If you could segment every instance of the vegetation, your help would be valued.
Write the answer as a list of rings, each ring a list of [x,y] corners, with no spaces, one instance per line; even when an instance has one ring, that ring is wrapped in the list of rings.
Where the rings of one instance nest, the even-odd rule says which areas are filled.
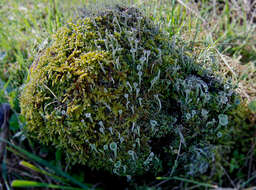
[[[9,1],[0,5],[1,22],[0,27],[1,90],[0,101],[10,103],[14,113],[10,121],[11,136],[2,166],[2,186],[11,189],[10,184],[13,179],[12,186],[68,189],[93,188],[86,183],[102,183],[99,187],[108,188],[108,182],[101,179],[103,173],[108,179],[117,180],[124,187],[143,189],[148,188],[159,188],[168,189],[178,187],[182,189],[193,188],[193,183],[198,188],[216,188],[225,186],[239,188],[254,186],[255,170],[255,81],[255,31],[253,5],[247,2],[250,9],[246,10],[239,9],[240,1],[232,4],[228,1],[222,2],[210,1],[190,2],[174,1],[152,1],[126,2],[125,6],[120,2],[95,3],[99,12],[92,11],[94,4],[90,2],[81,2],[74,16],[69,6],[65,3],[56,1],[22,2]],[[34,177],[19,171],[22,166],[37,173]],[[20,158],[29,162],[22,161],[19,166],[15,165]],[[87,172],[83,172],[76,167],[83,167]],[[133,5],[139,8],[128,8]],[[56,151],[55,158],[51,155]],[[3,17],[10,12],[9,17]]]

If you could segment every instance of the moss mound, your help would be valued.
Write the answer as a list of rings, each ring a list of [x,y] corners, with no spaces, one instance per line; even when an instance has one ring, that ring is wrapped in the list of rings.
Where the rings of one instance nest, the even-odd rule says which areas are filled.
[[[237,98],[233,92],[231,84],[225,84],[204,69],[180,49],[176,48],[166,35],[136,9],[118,7],[115,9],[106,11],[96,16],[88,17],[66,26],[58,31],[54,37],[50,46],[31,67],[29,79],[21,95],[21,110],[27,121],[26,130],[30,136],[45,144],[54,146],[65,151],[67,163],[86,165],[94,169],[102,169],[118,175],[140,175],[146,172],[159,173],[164,165],[168,164],[172,167],[177,160],[177,156],[182,154],[180,171],[185,171],[192,175],[205,173],[214,159],[216,149],[215,145],[223,135],[223,131],[230,125],[231,113],[236,107]]]

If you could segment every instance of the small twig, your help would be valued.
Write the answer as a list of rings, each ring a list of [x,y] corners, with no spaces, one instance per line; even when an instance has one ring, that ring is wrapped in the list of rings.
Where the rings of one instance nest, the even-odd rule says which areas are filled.
[[[237,80],[237,74],[236,74],[228,63],[226,59],[224,57],[217,49],[216,47],[215,49],[216,51],[219,56],[220,56],[224,63],[228,68],[231,72],[236,78]]]
[[[172,167],[171,175],[173,175],[174,171],[177,166],[178,159],[180,155],[182,143],[182,139],[181,138],[179,145],[179,147],[177,155],[175,162],[173,169]]]
[[[222,165],[219,164],[219,165],[224,172],[224,173],[227,177],[230,182],[234,188],[234,189],[238,189],[233,181],[226,171],[222,166]],[[223,188],[222,187],[222,189],[223,189]],[[229,189],[230,189],[230,188],[229,187]]]
[[[176,169],[177,165],[178,159],[180,155],[182,143],[182,140],[180,140],[179,147],[176,159],[174,163],[174,167],[173,165],[172,170],[170,176],[172,176],[175,169]],[[163,184],[169,181],[171,179],[166,179],[162,181],[156,185],[154,186],[157,187],[158,187]]]

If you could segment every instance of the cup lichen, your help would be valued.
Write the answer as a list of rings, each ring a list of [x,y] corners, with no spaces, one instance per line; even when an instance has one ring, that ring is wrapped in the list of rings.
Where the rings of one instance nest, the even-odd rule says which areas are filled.
[[[93,169],[102,169],[118,175],[125,176],[141,175],[148,171],[157,174],[162,168],[161,150],[166,155],[164,160],[169,159],[169,163],[175,163],[177,151],[181,145],[188,151],[183,153],[184,171],[187,167],[192,173],[202,173],[207,170],[210,160],[213,156],[214,149],[210,144],[214,143],[218,137],[220,130],[228,125],[225,114],[234,108],[233,102],[235,96],[231,88],[224,88],[223,84],[202,68],[181,50],[172,46],[168,37],[136,8],[117,7],[116,9],[106,11],[96,16],[87,17],[78,21],[69,23],[55,34],[51,44],[31,67],[29,79],[21,95],[21,108],[27,122],[26,131],[32,137],[47,145],[52,145],[66,153],[66,160],[73,164],[81,164],[86,165]],[[193,169],[189,157],[193,158],[194,166],[199,166]],[[223,126],[218,127],[218,118]],[[200,166],[200,159],[204,160]],[[219,101],[220,97],[224,101]]]

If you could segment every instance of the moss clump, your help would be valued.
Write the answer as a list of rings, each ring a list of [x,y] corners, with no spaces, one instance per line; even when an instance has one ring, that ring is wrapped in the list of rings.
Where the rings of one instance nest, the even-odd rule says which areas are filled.
[[[214,155],[215,145],[223,128],[227,128],[230,120],[228,113],[237,106],[233,104],[236,98],[229,83],[225,85],[203,69],[181,50],[174,47],[173,43],[169,42],[168,37],[162,32],[136,9],[118,7],[93,17],[88,17],[75,23],[70,23],[58,31],[54,37],[50,46],[31,68],[29,81],[24,88],[21,98],[22,114],[26,116],[27,124],[26,130],[30,136],[45,144],[53,145],[65,152],[67,161],[73,164],[78,163],[97,169],[104,169],[118,175],[140,175],[148,171],[158,173],[162,168],[162,162],[174,164],[179,149],[182,145],[183,157],[178,163],[182,163],[181,171],[189,172],[193,175],[206,172]]]
[[[160,170],[160,159],[152,152],[149,139],[156,133],[150,125],[150,119],[154,118],[152,113],[157,112],[158,107],[150,109],[152,102],[157,103],[156,97],[160,92],[160,88],[151,82],[154,78],[157,83],[161,73],[161,59],[160,50],[164,45],[163,35],[159,31],[149,20],[141,15],[137,10],[132,8],[127,10],[119,8],[114,11],[108,11],[99,16],[85,19],[69,24],[57,32],[50,47],[46,49],[38,62],[31,67],[30,80],[27,84],[22,94],[21,101],[22,112],[27,120],[27,130],[30,135],[46,144],[51,144],[65,151],[67,160],[73,163],[86,164],[93,168],[103,168],[119,175],[140,174],[150,169],[156,171]]]

